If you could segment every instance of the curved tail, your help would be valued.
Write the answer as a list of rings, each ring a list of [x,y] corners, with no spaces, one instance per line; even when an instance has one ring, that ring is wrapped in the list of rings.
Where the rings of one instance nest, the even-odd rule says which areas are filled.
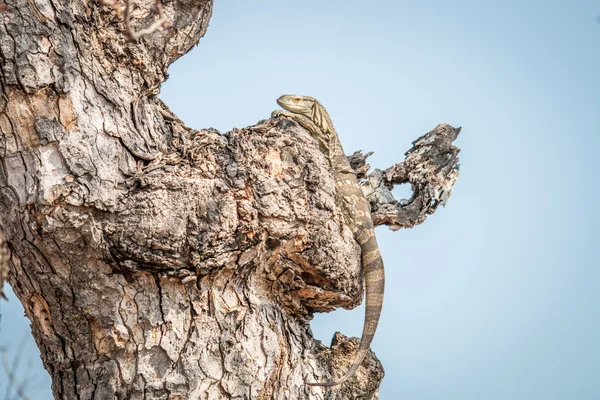
[[[321,386],[330,387],[339,385],[347,381],[358,369],[368,352],[378,324],[382,308],[385,282],[383,261],[379,251],[375,236],[374,230],[372,229],[365,229],[357,235],[357,240],[361,246],[362,252],[362,260],[364,271],[365,288],[366,296],[366,309],[363,330],[358,351],[352,365],[342,377],[331,381],[316,383],[305,383],[311,386]]]

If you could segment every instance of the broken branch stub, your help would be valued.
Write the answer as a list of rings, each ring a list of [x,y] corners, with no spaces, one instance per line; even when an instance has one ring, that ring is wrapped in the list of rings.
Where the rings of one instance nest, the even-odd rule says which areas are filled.
[[[459,149],[452,144],[458,136],[462,128],[454,128],[447,124],[440,124],[431,131],[414,141],[413,148],[406,152],[406,160],[383,170],[376,169],[365,177],[361,182],[364,192],[371,204],[373,221],[375,225],[386,225],[393,230],[404,228],[410,228],[425,221],[428,215],[433,214],[439,205],[445,205],[459,176]],[[413,193],[410,199],[396,200],[392,193],[393,185],[410,183]],[[351,157],[361,159],[356,154]]]

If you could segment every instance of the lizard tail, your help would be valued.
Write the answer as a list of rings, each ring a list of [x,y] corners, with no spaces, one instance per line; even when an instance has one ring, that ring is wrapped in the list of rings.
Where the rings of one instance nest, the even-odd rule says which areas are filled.
[[[365,244],[361,243],[364,272],[366,299],[366,309],[363,330],[359,348],[352,365],[346,373],[340,378],[326,382],[310,383],[305,383],[310,386],[319,386],[330,387],[339,385],[345,382],[357,371],[368,352],[378,324],[383,304],[384,286],[385,282],[383,262],[377,244],[374,232],[371,228],[371,233],[365,240]]]

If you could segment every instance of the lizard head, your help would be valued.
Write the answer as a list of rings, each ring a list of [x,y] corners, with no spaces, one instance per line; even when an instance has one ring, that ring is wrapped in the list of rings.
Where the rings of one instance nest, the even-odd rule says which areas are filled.
[[[313,97],[289,94],[283,95],[277,99],[277,103],[286,110],[296,114],[302,115],[306,117],[320,129],[309,129],[310,134],[319,142],[326,154],[330,154],[334,146],[336,139],[336,134],[328,114],[324,107]]]
[[[307,117],[311,117],[312,111],[315,104],[315,99],[311,97],[291,94],[286,94],[288,95],[283,95],[277,99],[277,103],[283,108],[291,112],[296,113],[303,115]]]

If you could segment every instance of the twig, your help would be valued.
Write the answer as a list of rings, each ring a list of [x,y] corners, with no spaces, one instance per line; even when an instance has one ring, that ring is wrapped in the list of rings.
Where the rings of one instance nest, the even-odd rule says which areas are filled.
[[[21,393],[25,393],[25,389],[27,388],[31,388],[31,383],[32,381],[31,377],[31,373],[33,370],[32,365],[31,358],[28,358],[27,363],[27,367],[25,371],[25,375],[22,377],[21,382],[16,388],[16,391],[19,396],[20,394]],[[16,375],[16,370],[15,373]]]
[[[30,400],[25,394],[22,388],[22,385],[17,382],[16,375],[19,365],[21,359],[20,354],[22,354],[24,346],[26,342],[26,336],[23,336],[17,350],[17,355],[10,366],[7,359],[7,349],[5,348],[0,349],[0,353],[2,353],[2,363],[9,381],[5,394],[5,400],[10,400],[12,396],[12,388],[14,387],[17,395],[20,399],[25,400]]]
[[[127,37],[132,41],[136,41],[144,36],[152,33],[162,26],[165,27],[167,23],[167,19],[163,12],[162,4],[157,0],[156,3],[156,7],[159,18],[153,23],[147,27],[136,31],[131,24],[132,16],[133,0],[125,0],[126,2],[124,19],[125,23],[125,32]],[[117,5],[117,0],[100,0],[101,4],[108,6],[115,10],[119,17],[121,13],[120,9]]]

